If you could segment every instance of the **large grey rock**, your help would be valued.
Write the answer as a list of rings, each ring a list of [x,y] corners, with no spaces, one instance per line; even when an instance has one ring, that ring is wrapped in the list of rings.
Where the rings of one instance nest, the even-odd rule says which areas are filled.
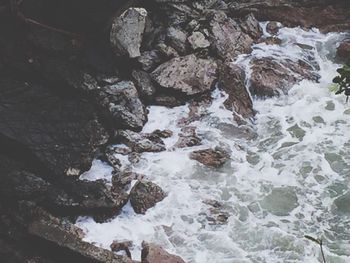
[[[193,32],[191,36],[188,37],[188,40],[193,50],[199,49],[202,48],[206,48],[210,46],[210,43],[201,32],[197,31],[195,32]]]
[[[103,108],[106,113],[113,121],[115,126],[123,128],[127,128],[140,131],[147,119],[147,117],[144,106],[140,100],[138,94],[137,90],[133,82],[129,81],[122,81],[112,85],[103,87],[97,91],[97,103]]]
[[[180,29],[181,28],[169,27],[167,30],[167,38],[170,45],[180,53],[184,54],[185,52],[186,54],[186,46],[187,36],[186,32]]]
[[[212,87],[213,83],[217,76],[217,64],[214,60],[210,59],[204,59],[198,58],[194,55],[188,55],[188,56],[171,59],[171,60],[161,65],[150,74],[156,82],[162,87],[166,89],[182,92],[186,95],[193,95],[198,94],[209,91]]]
[[[144,8],[128,8],[124,13],[117,17],[113,20],[112,27],[110,33],[110,39],[112,46],[117,54],[127,55],[131,58],[140,57],[140,49],[143,35],[145,28],[147,12]]]
[[[316,72],[314,67],[310,64],[302,60],[294,61],[286,59],[278,60],[271,57],[266,57],[264,58],[256,58],[251,61],[251,67],[252,71],[250,83],[251,83],[250,90],[253,95],[260,97],[268,97],[277,96],[281,94],[286,94],[291,87],[302,80],[305,79],[316,81],[321,77]]]
[[[235,111],[236,113],[244,118],[250,118],[254,116],[253,104],[245,84],[245,73],[243,69],[236,65],[228,61],[227,61],[220,67],[219,78],[219,87],[225,91],[228,95],[228,97],[224,104],[227,109]]]
[[[139,214],[145,214],[146,211],[150,208],[154,206],[159,202],[163,200],[166,196],[165,192],[157,185],[151,182],[143,181],[138,181],[134,186],[131,191],[130,194],[130,202],[135,212]]]
[[[228,59],[232,59],[238,55],[251,52],[251,47],[254,41],[248,34],[244,33],[239,25],[236,21],[232,19],[227,17],[225,13],[221,12],[216,12],[213,16],[210,22],[210,38],[212,46],[219,57],[225,60]]]
[[[142,249],[143,247],[141,254],[141,263],[185,263],[185,261],[180,257],[179,256],[170,254],[164,250],[164,249],[157,245],[152,243],[148,243],[144,241],[143,243],[142,241]]]

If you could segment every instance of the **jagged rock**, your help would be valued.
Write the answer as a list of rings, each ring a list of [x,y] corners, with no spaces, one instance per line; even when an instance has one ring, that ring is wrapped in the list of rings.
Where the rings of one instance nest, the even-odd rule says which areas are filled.
[[[251,47],[254,41],[248,34],[244,33],[239,25],[236,21],[232,19],[227,17],[225,13],[218,12],[213,15],[213,17],[210,22],[210,32],[211,30],[210,39],[211,44],[218,56],[224,60],[228,59],[232,59],[240,54],[247,53],[251,53]]]
[[[338,59],[343,62],[347,63],[348,61],[350,64],[350,39],[345,39],[347,40],[342,41],[337,48],[337,51],[336,55],[337,59]]]
[[[229,61],[227,61],[220,67],[219,80],[219,87],[225,91],[228,95],[228,97],[224,104],[227,109],[235,111],[236,113],[244,118],[252,118],[255,114],[252,101],[245,85],[245,73],[243,69]]]
[[[207,166],[218,168],[222,166],[228,159],[229,161],[229,156],[228,152],[224,151],[225,150],[218,148],[214,148],[216,149],[207,149],[195,151],[190,154],[190,158],[199,162]]]
[[[133,180],[137,180],[141,181],[141,180],[145,179],[145,175],[137,173],[130,171],[121,171],[114,174],[113,175],[112,180],[112,184],[114,189],[123,189],[129,186],[130,184]]]
[[[158,129],[154,131],[153,130],[152,135],[157,136],[161,138],[168,138],[172,136],[173,134],[174,133],[170,130],[160,130]]]
[[[130,194],[130,202],[135,212],[139,214],[145,214],[146,211],[150,208],[154,206],[159,202],[163,200],[166,196],[165,192],[157,185],[151,182],[143,181],[138,181],[134,186],[131,191]]]
[[[188,40],[193,50],[201,49],[202,48],[206,48],[210,46],[210,43],[201,32],[197,31],[194,31],[191,36],[188,37]]]
[[[133,242],[131,241],[119,241],[115,240],[110,246],[111,250],[114,252],[124,251],[129,258],[131,259],[131,253],[129,249],[129,248],[133,246]]]
[[[266,27],[266,30],[269,34],[276,35],[281,27],[281,24],[278,22],[274,21],[270,21],[270,23],[269,21]]]
[[[127,55],[131,58],[139,57],[142,38],[145,28],[147,12],[144,8],[129,8],[122,14],[114,19],[110,33],[110,39],[112,46],[115,50],[116,54]]]
[[[50,171],[51,176],[67,174],[70,175],[77,175],[89,169],[95,153],[99,147],[107,142],[109,136],[95,115],[93,106],[89,103],[80,98],[72,96],[66,97],[57,95],[48,88],[29,82],[20,81],[7,78],[0,78],[0,92],[1,96],[0,109],[0,138],[2,147],[10,149],[19,158],[25,156],[23,159],[28,161],[31,166],[44,168]]]
[[[153,102],[151,103],[155,105],[168,107],[170,108],[179,106],[184,104],[184,101],[176,98],[177,97],[161,94],[159,94],[155,96]]]
[[[160,52],[157,50],[153,50],[149,51],[146,51],[142,52],[140,57],[138,57],[138,62],[140,63],[143,70],[148,72],[148,71],[152,70],[162,62],[161,55],[160,57]]]
[[[256,41],[257,40],[261,37],[263,33],[258,21],[253,14],[249,14],[244,18],[240,24],[241,29],[242,27],[243,32],[247,34],[253,39]]]
[[[186,53],[186,46],[187,34],[179,28],[171,27],[170,26],[167,30],[167,39],[170,45],[171,46],[178,52],[182,54]]]
[[[132,73],[132,76],[135,82],[135,84],[141,97],[148,101],[150,101],[155,93],[157,91],[156,90],[152,82],[152,78],[150,76],[147,72],[138,70],[134,70]]]
[[[229,217],[229,214],[226,210],[225,212],[225,208],[222,203],[219,202],[215,200],[206,200],[202,202],[210,207],[209,208],[204,214],[205,214],[207,219],[211,225],[219,225],[226,224]]]
[[[170,254],[167,252],[161,247],[155,244],[151,243],[148,243],[144,241],[142,242],[141,263],[185,263],[185,261],[180,257],[179,256]]]
[[[172,47],[163,43],[158,43],[156,46],[157,49],[161,54],[164,58],[169,59],[180,56],[179,55],[178,52]]]
[[[139,153],[146,152],[157,152],[164,151],[165,149],[165,145],[163,141],[157,136],[153,135],[155,134],[138,133],[128,130],[121,130],[117,132],[117,138],[119,138],[135,152]]]
[[[162,87],[166,89],[182,92],[186,95],[193,95],[202,93],[210,91],[217,74],[217,64],[214,60],[208,59],[202,59],[198,58],[194,55],[189,55],[184,57],[174,58],[167,62],[161,65],[150,74],[156,82]]]
[[[175,147],[180,148],[190,147],[200,145],[201,143],[201,139],[197,136],[196,131],[196,129],[197,128],[189,126],[191,127],[185,127],[181,129],[181,133],[179,134],[179,138],[175,145]]]
[[[308,79],[313,81],[317,81],[319,79],[319,75],[315,71],[315,69],[311,65],[304,61],[300,60],[296,62],[288,59],[278,61],[273,58],[269,57],[263,58],[256,58],[251,61],[251,69],[252,69],[250,90],[253,95],[260,97],[266,97],[277,96],[283,93],[286,94],[291,87],[295,84],[304,79]]]
[[[267,44],[268,45],[280,45],[282,44],[282,40],[279,38],[275,36],[271,36],[273,37],[269,37],[261,39],[260,38],[260,43],[262,42]]]
[[[113,121],[116,127],[127,128],[140,131],[147,119],[147,117],[144,106],[138,97],[138,93],[136,88],[133,82],[129,81],[122,81],[112,85],[103,87],[97,91],[97,96],[96,100],[106,113]]]

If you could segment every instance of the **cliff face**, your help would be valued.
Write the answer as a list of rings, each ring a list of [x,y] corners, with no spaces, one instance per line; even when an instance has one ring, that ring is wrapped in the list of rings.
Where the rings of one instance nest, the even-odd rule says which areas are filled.
[[[277,20],[288,26],[318,27],[325,31],[350,30],[350,5],[348,1],[257,1],[235,1],[205,0],[201,1],[169,0],[138,1],[86,0],[73,1],[43,0],[11,1],[1,0],[0,5],[0,220],[0,262],[71,262],[130,262],[130,260],[81,241],[81,233],[71,225],[70,221],[79,215],[94,215],[100,220],[116,214],[129,199],[122,187],[108,187],[102,182],[79,181],[78,176],[89,168],[94,157],[110,162],[117,174],[124,174],[119,168],[118,160],[113,160],[113,151],[122,151],[106,147],[110,143],[117,143],[122,141],[130,146],[129,156],[145,151],[161,151],[164,144],[161,139],[169,135],[164,130],[149,134],[137,134],[147,120],[147,105],[161,105],[172,107],[190,101],[205,100],[219,78],[221,87],[230,95],[224,106],[238,113],[237,119],[254,117],[252,104],[245,88],[241,70],[230,66],[228,61],[238,55],[250,52],[252,44],[261,40],[262,33],[256,20]],[[286,63],[284,71],[318,79],[312,73],[313,65]],[[192,131],[188,140],[184,139],[182,143],[194,143],[197,139]],[[69,235],[69,243],[54,237]],[[270,67],[271,61],[259,63],[262,68]],[[256,96],[265,96],[259,89]],[[240,88],[236,89],[229,84],[234,83]],[[301,79],[292,79],[292,84]],[[281,78],[275,74],[271,78]]]

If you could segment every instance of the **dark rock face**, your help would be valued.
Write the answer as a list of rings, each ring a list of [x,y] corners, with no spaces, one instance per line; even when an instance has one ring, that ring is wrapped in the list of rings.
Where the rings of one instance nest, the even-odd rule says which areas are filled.
[[[300,60],[296,62],[289,60],[276,61],[275,59],[268,57],[267,58],[253,59],[251,62],[252,73],[250,90],[253,95],[260,97],[268,97],[277,96],[283,93],[287,93],[290,88],[295,84],[304,79],[308,79],[310,80],[317,81],[320,77],[314,72],[314,68],[309,64],[304,61]]]
[[[129,128],[135,130],[141,130],[147,118],[144,106],[138,97],[138,93],[136,88],[133,82],[129,81],[122,81],[110,86],[106,86],[97,91],[97,99],[98,103],[105,111],[109,113],[108,115],[112,116],[112,120],[120,127],[125,128]]]
[[[339,45],[337,49],[337,53],[336,55],[338,60],[342,61],[343,62],[350,62],[350,39],[348,39],[343,41],[339,44]]]
[[[153,71],[151,75],[158,84],[165,89],[172,90],[184,93],[186,95],[193,95],[202,93],[210,91],[217,74],[217,65],[215,61],[210,59],[202,59],[198,58],[194,55],[190,55],[183,57],[175,58],[161,65]]]
[[[279,24],[277,23],[279,22],[273,21],[272,21],[268,23],[266,27],[266,31],[271,34],[274,35],[276,35],[278,32],[280,28]]]
[[[91,105],[81,99],[68,98],[57,96],[43,87],[30,82],[18,81],[7,78],[0,78],[0,90],[1,94],[0,105],[0,134],[1,140],[6,141],[11,145],[10,141],[15,142],[24,154],[25,151],[40,164],[56,174],[78,175],[83,171],[89,170],[94,154],[98,147],[106,143],[108,139],[108,135],[97,118]]]
[[[199,162],[207,166],[217,168],[221,167],[229,158],[229,154],[225,151],[222,149],[216,148],[214,149],[208,149],[195,151],[190,154],[190,158]]]
[[[201,139],[197,136],[195,127],[185,127],[180,131],[183,131],[179,134],[179,138],[175,145],[175,147],[180,148],[190,147],[200,145],[201,143]]]
[[[245,85],[245,74],[243,69],[238,66],[234,64],[229,62],[225,62],[222,66],[220,70],[219,80],[220,86],[228,95],[228,97],[224,104],[227,109],[233,110],[238,114],[244,118],[249,118],[254,117],[255,113],[253,109],[253,104]]]
[[[142,244],[143,250],[142,248],[141,261],[143,263],[166,263],[164,262],[171,263],[186,263],[183,259],[178,256],[170,254],[163,249],[159,246],[151,243],[143,242]]]
[[[157,185],[151,182],[143,181],[138,181],[134,186],[131,191],[130,194],[130,201],[133,208],[136,213],[141,214],[145,214],[146,211],[157,203],[163,200],[166,196],[166,195],[162,189]]]

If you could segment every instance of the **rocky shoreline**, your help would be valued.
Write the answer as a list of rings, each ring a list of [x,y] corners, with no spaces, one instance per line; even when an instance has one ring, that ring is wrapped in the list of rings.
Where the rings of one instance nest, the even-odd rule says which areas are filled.
[[[188,1],[184,0],[122,1],[103,0],[71,1],[44,0],[14,1],[0,0],[0,117],[0,234],[0,262],[135,262],[129,258],[82,241],[83,232],[72,223],[79,215],[92,215],[100,222],[116,215],[129,200],[136,213],[142,214],[166,197],[166,193],[157,185],[147,180],[147,176],[125,169],[116,154],[122,155],[133,164],[143,152],[165,151],[164,139],[173,136],[169,130],[156,130],[150,133],[140,132],[147,121],[147,106],[154,105],[173,107],[188,103],[190,110],[189,119],[182,120],[181,135],[175,147],[189,147],[202,143],[194,127],[186,125],[200,116],[199,106],[210,103],[210,94],[216,85],[229,95],[223,106],[232,111],[239,128],[253,118],[255,113],[250,95],[261,98],[287,93],[292,85],[304,79],[317,81],[319,77],[316,72],[318,65],[314,61],[312,52],[304,45],[305,60],[295,61],[264,58],[251,60],[252,76],[248,94],[243,70],[230,62],[242,54],[250,54],[253,43],[280,43],[277,34],[280,23],[270,22],[267,27],[270,38],[264,37],[258,21],[278,21],[287,26],[317,27],[324,31],[350,31],[350,6],[348,1],[293,1],[289,0],[273,1],[250,0],[243,2],[216,0]],[[94,182],[79,180],[79,176],[89,169],[95,157],[109,163],[114,169],[111,186],[100,180]],[[211,167],[221,167],[229,157],[229,152],[216,148],[192,152],[191,158]],[[168,254],[155,244],[143,243],[142,262],[184,262],[179,257]],[[349,60],[349,41],[345,40],[338,48],[338,60]],[[113,251],[128,250],[128,244],[116,242],[111,247]],[[128,195],[127,190],[133,180],[137,180]]]

